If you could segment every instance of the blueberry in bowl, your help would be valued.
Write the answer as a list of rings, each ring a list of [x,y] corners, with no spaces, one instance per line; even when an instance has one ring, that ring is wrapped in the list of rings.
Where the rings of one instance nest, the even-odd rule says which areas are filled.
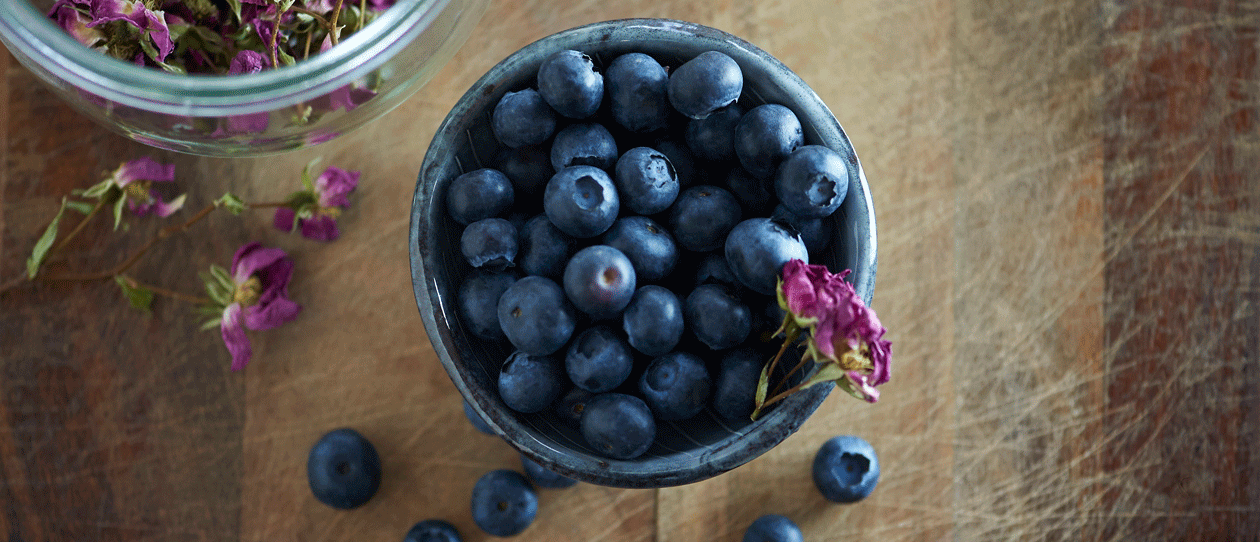
[[[749,387],[738,382],[771,357],[779,344],[759,341],[779,323],[758,315],[774,301],[775,268],[791,257],[825,265],[833,272],[852,270],[847,279],[868,304],[873,293],[876,268],[875,220],[868,185],[852,144],[828,108],[800,77],[756,46],[722,31],[672,19],[627,19],[576,27],[538,40],[493,66],[455,105],[434,136],[420,169],[412,206],[409,245],[414,293],[430,342],[462,397],[513,447],[549,472],[596,485],[641,488],[677,486],[717,476],[760,456],[795,432],[830,393],[832,384],[817,385],[777,403],[754,422],[748,418]],[[523,217],[517,256],[505,269],[475,269],[460,251],[464,225],[447,211],[454,179],[482,168],[497,168],[513,183],[514,203],[494,218]],[[511,407],[499,388],[502,365],[517,350],[554,359],[558,370],[543,371],[546,394],[522,411]],[[456,303],[466,277],[488,273],[510,274],[494,283],[505,288],[495,308],[503,335],[484,329],[493,319],[487,301]],[[814,225],[833,228],[823,249],[810,252],[797,226],[770,211],[780,204],[796,207]],[[778,190],[775,173],[797,148],[823,146],[840,158],[802,154]],[[616,355],[574,347],[586,330],[598,328]],[[505,111],[534,121],[494,122],[495,110],[522,92],[529,98]],[[647,372],[654,359],[688,359],[684,372]],[[669,235],[627,235],[617,224],[645,224]],[[595,84],[585,69],[604,77],[601,104],[592,108]],[[753,359],[737,369],[722,360],[734,349]],[[705,320],[715,312],[734,308],[741,316],[733,320]],[[510,387],[509,402],[529,398],[531,387]],[[687,318],[687,299],[704,283],[690,311],[700,330]],[[541,107],[551,100],[558,104],[549,116]],[[581,131],[593,139],[577,141],[568,137]],[[703,55],[705,59],[685,71],[679,68]],[[673,250],[655,243],[672,238]],[[624,378],[627,354],[633,368]],[[687,394],[706,397],[697,404]]]

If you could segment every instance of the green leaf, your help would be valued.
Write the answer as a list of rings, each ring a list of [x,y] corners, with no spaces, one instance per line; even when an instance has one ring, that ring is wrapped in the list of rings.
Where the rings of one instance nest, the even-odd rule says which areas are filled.
[[[117,274],[114,278],[116,283],[120,286],[123,292],[132,307],[149,313],[154,294],[151,290],[139,285],[133,285],[131,280],[124,276]]]
[[[227,3],[235,18],[238,23],[242,22],[241,16],[241,12],[242,8],[240,0],[226,0]]]
[[[311,191],[303,190],[291,193],[285,200],[286,206],[296,210],[303,207],[316,204],[318,201],[317,196]]]
[[[27,260],[26,264],[28,277],[30,279],[34,279],[56,238],[58,229],[59,222],[65,211],[67,200],[63,197],[62,204],[58,212],[51,221],[49,225],[41,236],[37,241],[33,249],[32,254]]]
[[[82,197],[99,199],[106,195],[112,187],[119,190],[111,178],[90,187],[75,195],[81,195]]]
[[[121,221],[124,205],[127,199],[124,195],[120,193],[116,201],[113,202],[114,230],[116,231],[121,223]]]
[[[213,318],[203,323],[200,328],[200,331],[205,331],[213,329],[220,328],[222,319],[221,318]]]
[[[94,206],[85,202],[75,201],[67,201],[65,204],[66,208],[77,212],[86,215],[91,213]]]
[[[278,60],[283,64],[287,66],[296,64],[296,59],[282,49],[277,48],[277,52]]]
[[[234,215],[239,215],[245,210],[246,206],[244,202],[240,198],[229,192],[226,193],[218,199],[214,201],[215,207],[222,207],[226,210]]]
[[[754,402],[755,408],[752,414],[751,419],[755,421],[759,415],[761,409],[764,405],[766,400],[766,396],[768,392],[768,381],[771,362],[767,362],[763,367],[759,379]]]
[[[313,179],[309,173],[315,162],[314,160],[304,168],[301,175],[301,181],[303,186],[308,192],[313,193],[315,192],[315,187],[313,183]]]

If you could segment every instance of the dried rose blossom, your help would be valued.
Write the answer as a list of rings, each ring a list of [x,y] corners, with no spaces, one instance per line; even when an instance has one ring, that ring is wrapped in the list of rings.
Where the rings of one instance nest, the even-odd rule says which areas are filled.
[[[277,208],[273,220],[275,227],[286,232],[292,231],[296,223],[303,237],[314,240],[325,241],[333,241],[340,237],[340,233],[336,220],[342,210],[350,207],[349,194],[357,188],[361,174],[330,166],[312,182],[308,182],[309,176],[308,172],[303,172],[304,184],[308,185],[306,190],[295,192],[286,201],[288,205]]]
[[[243,73],[231,71],[231,63],[240,51],[250,50],[269,59],[264,69],[287,65],[319,52],[319,45],[327,36],[335,20],[339,38],[344,39],[394,5],[394,0],[251,0],[57,0],[47,14],[79,42],[117,58],[178,73]]]
[[[786,314],[779,332],[785,335],[785,345],[803,333],[807,333],[806,349],[801,362],[814,361],[816,369],[804,382],[768,400],[765,393],[774,360],[763,373],[759,385],[756,416],[765,406],[790,394],[822,382],[832,381],[853,396],[873,403],[879,399],[878,386],[889,381],[891,362],[891,343],[883,338],[886,332],[875,313],[862,300],[844,279],[849,274],[848,270],[838,274],[830,273],[825,266],[807,264],[800,260],[792,260],[785,264],[778,286],[778,302]]]
[[[100,29],[88,25],[94,21],[88,11],[90,2],[71,0],[58,0],[50,10],[49,15],[64,30],[78,41],[91,48],[101,50],[106,42],[106,37]]]
[[[153,213],[161,217],[167,217],[183,207],[185,198],[183,194],[167,203],[151,188],[154,182],[172,182],[174,178],[174,164],[164,165],[147,156],[124,163],[103,182],[85,191],[85,195],[107,196],[110,189],[117,188],[120,192],[119,197],[125,198],[128,208],[135,214],[141,216]]]
[[[240,247],[236,252],[226,278],[221,270],[212,269],[211,278],[207,279],[207,290],[222,308],[218,322],[223,340],[232,357],[231,369],[242,370],[252,357],[251,344],[245,330],[269,330],[291,321],[301,312],[301,306],[289,299],[287,287],[292,277],[294,263],[281,248],[264,248],[260,243],[254,242]]]

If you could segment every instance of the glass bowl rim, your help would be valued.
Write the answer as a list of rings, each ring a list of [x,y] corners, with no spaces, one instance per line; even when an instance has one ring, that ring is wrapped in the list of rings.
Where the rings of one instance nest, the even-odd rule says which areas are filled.
[[[366,75],[378,68],[425,30],[445,7],[456,0],[400,0],[375,20],[328,51],[291,65],[254,74],[222,75],[195,74],[181,75],[129,63],[90,49],[73,38],[27,0],[13,0],[16,9],[0,11],[0,38],[21,60],[28,59],[49,76],[59,80],[57,86],[69,85],[119,105],[163,114],[196,117],[224,117],[269,111],[298,104],[325,95]]]

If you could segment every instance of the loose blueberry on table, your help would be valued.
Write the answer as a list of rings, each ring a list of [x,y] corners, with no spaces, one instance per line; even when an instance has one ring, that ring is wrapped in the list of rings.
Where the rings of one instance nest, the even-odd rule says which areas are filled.
[[[769,514],[761,517],[754,521],[745,532],[742,542],[803,542],[802,532],[795,522],[785,516],[774,514]]]
[[[525,530],[534,521],[538,508],[538,500],[536,492],[528,480],[522,474],[509,470],[494,470],[485,474],[476,483],[471,494],[471,508],[473,520],[480,529],[493,536],[504,537],[515,536]]]
[[[310,450],[307,463],[308,483],[313,494],[321,502],[331,507],[341,509],[353,509],[367,503],[378,490],[382,476],[380,459],[374,446],[357,431],[346,427],[324,434]]]
[[[445,521],[437,519],[428,519],[416,523],[406,534],[403,542],[463,542],[459,534],[457,529],[451,524]]]
[[[826,499],[841,503],[851,503],[864,499],[873,491],[879,479],[880,468],[877,456],[872,446],[866,440],[850,435],[832,437],[822,445],[816,455],[813,463],[812,474],[815,485]]]

